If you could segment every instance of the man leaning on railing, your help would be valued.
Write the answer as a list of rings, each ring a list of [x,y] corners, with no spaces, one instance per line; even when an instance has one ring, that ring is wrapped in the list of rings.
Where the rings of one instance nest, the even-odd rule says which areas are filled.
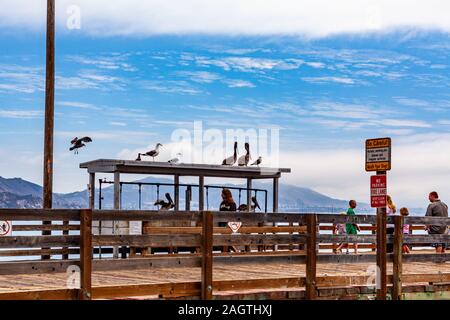
[[[439,199],[438,192],[434,191],[429,193],[429,199],[430,203],[427,209],[426,216],[441,217],[448,217],[448,206]],[[447,233],[447,226],[441,225],[429,225],[425,226],[425,230],[427,230],[430,235],[445,234]],[[434,243],[433,246],[436,249],[436,253],[445,253],[446,243]]]

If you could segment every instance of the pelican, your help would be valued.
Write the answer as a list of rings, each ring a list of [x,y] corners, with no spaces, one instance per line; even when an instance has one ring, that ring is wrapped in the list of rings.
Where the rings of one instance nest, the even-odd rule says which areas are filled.
[[[155,149],[141,154],[143,156],[148,156],[152,157],[152,158],[154,162],[154,158],[159,155],[159,151],[160,147],[164,146],[161,143],[157,143]]]
[[[236,141],[234,144],[234,152],[233,156],[231,156],[223,160],[222,165],[227,165],[231,166],[236,163],[237,159],[237,154],[238,144]]]
[[[74,154],[78,154],[78,149],[83,147],[86,146],[83,142],[87,143],[92,142],[92,140],[91,138],[86,136],[86,137],[81,138],[79,139],[76,137],[71,141],[72,147],[69,148],[70,151],[76,150],[74,152]]]
[[[260,165],[262,161],[262,157],[260,155],[257,160],[250,165],[253,166],[255,165],[259,167],[259,165]]]
[[[178,156],[168,161],[169,164],[178,164],[180,160],[179,157],[180,157],[183,155],[180,153],[175,154]]]
[[[174,204],[172,199],[169,193],[166,193],[165,196],[167,200],[167,202],[166,202],[163,200],[158,200],[153,204],[159,206],[160,206],[160,210],[165,211],[167,211],[175,207],[175,204]]]
[[[261,209],[261,208],[255,196],[253,196],[252,195],[251,200],[253,204],[251,206],[251,211],[253,211],[253,213],[256,209],[257,207],[260,211]],[[248,205],[246,204],[242,204],[238,207],[238,211],[247,211]]]
[[[245,146],[246,154],[239,157],[238,161],[238,165],[241,166],[248,166],[248,164],[251,158],[250,152],[250,148],[249,143],[245,143]]]

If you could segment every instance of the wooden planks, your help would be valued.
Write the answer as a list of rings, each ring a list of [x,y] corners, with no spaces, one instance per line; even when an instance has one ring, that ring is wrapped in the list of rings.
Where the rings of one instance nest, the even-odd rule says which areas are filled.
[[[7,237],[0,237],[0,248],[30,248],[53,247],[72,247],[79,246],[80,242],[80,236],[29,236]]]

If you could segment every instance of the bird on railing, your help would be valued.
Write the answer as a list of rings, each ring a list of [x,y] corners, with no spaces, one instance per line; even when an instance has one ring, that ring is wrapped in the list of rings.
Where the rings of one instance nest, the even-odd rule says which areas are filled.
[[[255,165],[259,167],[259,166],[262,162],[262,158],[260,155],[257,160],[250,165],[253,166]]]
[[[180,161],[179,157],[180,157],[183,155],[180,153],[175,154],[178,156],[174,158],[169,160],[168,163],[171,164],[178,164]]]
[[[72,146],[68,149],[71,151],[75,150],[74,153],[74,154],[78,154],[78,149],[79,149],[86,146],[85,142],[86,143],[92,142],[92,140],[91,138],[86,136],[87,137],[85,137],[78,139],[78,137],[74,137],[76,138],[72,139],[71,144]]]
[[[231,156],[223,160],[222,165],[226,165],[231,166],[235,164],[237,160],[238,151],[237,153],[238,145],[238,144],[236,141],[234,144],[234,154]]]
[[[141,161],[141,153],[138,153],[138,156],[135,161]]]
[[[250,152],[250,148],[249,143],[245,143],[245,147],[246,153],[240,157],[239,156],[238,162],[238,166],[248,166],[248,164],[251,158]]]
[[[167,202],[163,200],[158,200],[153,204],[156,206],[160,206],[160,209],[158,210],[167,211],[175,207],[175,205],[169,193],[166,193],[165,196],[167,200]]]
[[[147,152],[146,153],[142,153],[139,155],[146,156],[152,157],[152,158],[154,162],[154,158],[159,155],[160,149],[163,145],[161,143],[157,143],[155,149]]]
[[[261,209],[261,208],[258,202],[256,197],[252,195],[251,200],[253,204],[251,206],[251,211],[253,212],[257,211],[256,210],[257,207],[260,211]],[[248,205],[246,204],[242,204],[238,207],[238,211],[247,211],[248,209]]]

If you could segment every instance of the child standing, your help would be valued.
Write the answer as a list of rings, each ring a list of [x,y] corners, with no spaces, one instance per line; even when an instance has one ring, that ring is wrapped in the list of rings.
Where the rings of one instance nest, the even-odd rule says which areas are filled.
[[[409,235],[410,233],[410,225],[408,224],[404,224],[403,227],[403,234],[405,235]],[[409,214],[409,212],[407,208],[404,207],[400,209],[400,215],[404,217],[408,216]],[[404,244],[402,246],[402,253],[410,253],[410,249],[408,245]]]
[[[360,231],[360,227],[356,224],[352,223],[347,223],[346,226],[346,233],[349,235],[357,235],[358,231]],[[349,208],[347,211],[347,215],[356,215],[354,210],[357,206],[357,204],[355,200],[350,200],[349,203]],[[356,243],[354,243],[354,251],[356,255],[358,252],[358,244]]]
[[[338,223],[334,225],[334,228],[333,233],[339,235],[346,235],[346,225],[342,223]],[[344,241],[342,244],[341,242],[335,250],[335,253],[342,253],[342,249],[346,244]],[[346,215],[346,212],[342,212],[341,215]],[[346,247],[348,254],[348,244]]]

